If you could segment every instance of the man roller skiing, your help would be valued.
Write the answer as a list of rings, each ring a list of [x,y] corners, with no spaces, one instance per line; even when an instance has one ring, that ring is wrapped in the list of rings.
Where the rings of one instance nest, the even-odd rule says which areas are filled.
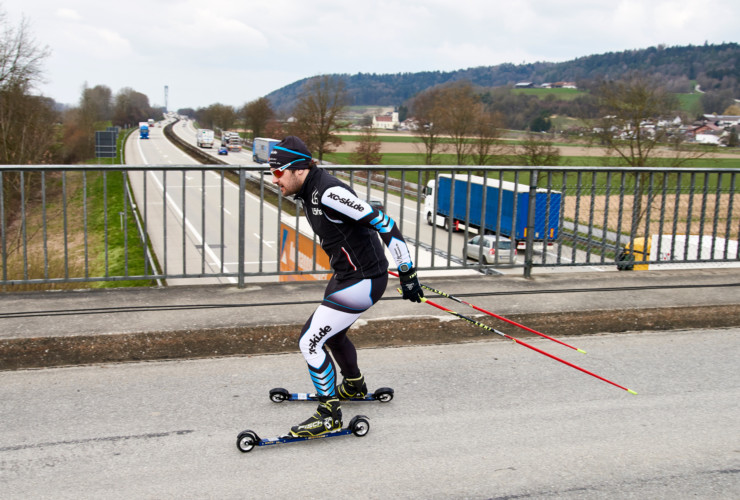
[[[303,202],[305,214],[323,249],[329,257],[334,273],[326,288],[323,300],[305,324],[301,332],[299,346],[305,359],[320,402],[316,411],[309,419],[291,428],[290,434],[297,437],[312,437],[339,429],[343,426],[339,399],[365,396],[367,389],[364,378],[358,366],[356,348],[347,336],[347,331],[360,315],[380,299],[386,288],[388,263],[381,241],[388,247],[398,269],[404,299],[419,303],[423,295],[406,243],[396,224],[389,216],[358,197],[350,187],[318,166],[303,141],[294,136],[288,136],[274,147],[269,160],[274,182],[285,196],[294,196]],[[334,362],[339,366],[343,381],[338,386]]]

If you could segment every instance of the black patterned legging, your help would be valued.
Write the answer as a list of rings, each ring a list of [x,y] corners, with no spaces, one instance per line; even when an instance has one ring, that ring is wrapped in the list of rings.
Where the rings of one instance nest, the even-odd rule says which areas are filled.
[[[386,273],[378,277],[366,279],[337,280],[333,277],[327,286],[322,302],[304,325],[300,336],[299,347],[308,365],[310,375],[318,394],[322,396],[334,396],[337,383],[332,355],[338,365],[343,376],[349,378],[354,378],[360,375],[355,346],[347,336],[347,331],[362,313],[378,301],[385,291],[388,278]],[[326,347],[330,348],[332,356],[328,355]]]

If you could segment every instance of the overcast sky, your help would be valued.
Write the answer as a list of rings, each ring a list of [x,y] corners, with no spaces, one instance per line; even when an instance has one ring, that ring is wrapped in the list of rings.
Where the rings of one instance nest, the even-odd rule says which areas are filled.
[[[207,106],[216,102],[239,106],[300,79],[326,73],[387,73],[454,70],[505,63],[560,62],[583,56],[656,46],[697,45],[739,41],[740,0],[701,2],[694,0],[179,0],[129,0],[122,2],[91,0],[0,0],[0,12],[4,10],[11,25],[17,26],[25,16],[36,44],[52,50],[44,65],[45,82],[37,90],[61,103],[77,104],[83,86],[107,85],[115,93],[126,86],[148,95],[151,105],[164,105],[164,86],[169,86],[168,109]]]

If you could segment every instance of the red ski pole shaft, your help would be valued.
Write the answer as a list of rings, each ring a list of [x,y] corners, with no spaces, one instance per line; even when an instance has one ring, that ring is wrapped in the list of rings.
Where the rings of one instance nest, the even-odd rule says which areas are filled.
[[[518,344],[533,350],[548,357],[596,378],[623,390],[636,395],[636,392],[576,365],[544,351],[506,334],[454,311],[450,309],[435,303],[423,297],[422,301],[477,326],[511,340]]]
[[[543,337],[572,349],[585,354],[586,351],[549,336],[509,319],[486,310],[475,305],[450,294],[441,291],[424,284],[419,284],[424,288],[439,295],[467,305],[472,308],[498,319],[535,334]],[[398,275],[391,271],[387,271],[392,275],[398,277]]]

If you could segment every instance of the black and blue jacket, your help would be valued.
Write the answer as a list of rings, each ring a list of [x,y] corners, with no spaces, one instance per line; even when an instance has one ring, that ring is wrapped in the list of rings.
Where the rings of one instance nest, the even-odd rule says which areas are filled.
[[[376,277],[387,272],[388,264],[382,242],[388,247],[397,267],[404,263],[411,263],[410,253],[403,237],[393,219],[357,196],[350,187],[321,168],[314,166],[310,171],[300,191],[295,196],[303,201],[305,214],[312,229],[319,239],[322,248],[330,258],[331,266],[338,280],[354,278],[363,279]]]

